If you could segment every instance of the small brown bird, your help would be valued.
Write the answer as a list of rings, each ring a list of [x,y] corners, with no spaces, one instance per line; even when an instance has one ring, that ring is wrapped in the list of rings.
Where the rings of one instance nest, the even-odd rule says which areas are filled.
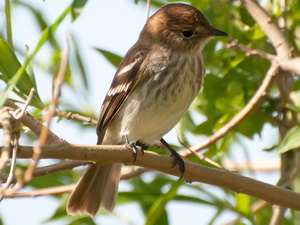
[[[228,36],[223,32],[214,28],[199,10],[189,5],[183,4],[170,4],[163,7],[147,20],[138,40],[126,54],[117,71],[102,106],[97,128],[98,140],[97,144],[110,145],[128,144],[134,141],[136,145],[130,144],[135,151],[139,146],[145,149],[157,141],[161,140],[163,144],[167,145],[162,136],[172,129],[178,122],[189,107],[199,91],[205,74],[205,66],[203,57],[201,52],[205,44],[214,36]],[[91,216],[95,216],[101,206],[111,212],[114,208],[117,196],[121,167],[120,163],[97,165],[90,165],[72,193],[67,206],[68,214],[87,213]],[[182,173],[184,172],[184,164],[182,159],[168,146]]]

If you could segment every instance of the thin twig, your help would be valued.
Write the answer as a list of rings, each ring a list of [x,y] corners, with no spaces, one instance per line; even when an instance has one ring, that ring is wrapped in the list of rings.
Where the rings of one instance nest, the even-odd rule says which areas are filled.
[[[1,189],[0,194],[0,198],[2,198],[2,193],[9,185],[13,176],[15,168],[16,155],[18,148],[18,140],[20,136],[20,123],[19,118],[21,117],[16,117],[18,118],[17,120],[14,116],[16,115],[16,111],[22,111],[20,110],[15,110],[9,107],[3,107],[0,113],[0,123],[2,123],[3,129],[3,140],[4,152],[3,150],[1,154],[0,165],[0,174],[2,175],[4,171],[9,158],[11,153],[11,147],[13,147],[13,150],[11,166],[9,174],[8,185],[7,184],[3,191],[2,189],[2,185],[0,188]],[[3,180],[1,179],[0,181],[0,185],[2,184]]]
[[[27,108],[29,105],[35,93],[35,89],[33,88],[32,88],[26,101],[24,105],[20,111],[17,109],[13,115],[17,120],[24,116],[25,112],[26,112]]]
[[[85,123],[90,124],[96,126],[97,124],[97,120],[91,119],[93,118],[83,116],[79,114],[77,114],[70,112],[64,112],[57,110],[56,113],[59,117],[61,117],[65,118],[69,120],[76,120],[83,121]]]
[[[249,115],[250,113],[254,108],[262,99],[265,96],[266,92],[271,84],[274,76],[278,73],[278,66],[273,64],[272,64],[267,73],[261,85],[254,95],[245,107],[230,121],[226,124],[213,135],[206,140],[197,145],[192,146],[190,149],[194,151],[199,151],[207,147],[216,142],[216,141],[224,136],[242,121],[245,117]],[[180,154],[183,156],[186,156],[192,154],[187,150]]]
[[[69,52],[69,41],[67,38],[66,47],[65,49],[62,53],[62,58],[61,63],[57,77],[54,82],[54,90],[52,100],[47,115],[46,113],[45,124],[46,129],[43,129],[40,136],[39,140],[34,146],[34,153],[32,157],[32,162],[29,166],[25,173],[24,178],[24,182],[27,183],[31,180],[35,169],[36,169],[40,156],[41,152],[41,148],[46,142],[48,135],[48,133],[52,118],[55,116],[55,112],[58,105],[58,100],[61,94],[61,87],[65,79],[65,77],[67,73],[68,64]]]
[[[3,145],[3,149],[1,153],[0,164],[0,175],[5,174],[2,172],[4,172],[6,165],[9,159],[9,157],[11,150],[12,133],[11,122],[11,115],[9,112],[10,108],[6,107],[4,107],[4,108],[0,110],[0,123],[2,124],[3,130],[3,136],[2,141]],[[3,195],[2,182],[3,182],[1,178],[0,181],[0,200],[2,199]]]
[[[47,195],[51,195],[64,193],[69,192],[75,188],[76,184],[72,184],[70,185],[64,185],[53,187],[47,188],[43,188],[27,192],[23,192],[13,193],[5,197],[8,198],[25,197],[34,197]]]
[[[151,0],[147,0],[147,10],[146,8],[147,12],[147,20],[149,18],[150,12]]]
[[[58,186],[50,188],[44,188],[31,191],[27,192],[14,193],[8,196],[9,198],[24,197],[32,197],[48,195],[52,195],[64,193],[74,191],[72,190],[76,187],[76,183],[74,184]],[[121,175],[121,179],[124,180],[130,179],[134,177],[139,176],[144,173],[150,171],[149,169],[143,168],[138,168],[133,170],[127,171],[129,170],[124,170],[124,166]],[[87,161],[72,161],[74,164],[74,162],[79,164],[80,162],[83,164],[87,164]],[[67,164],[65,164],[65,165],[60,168],[64,168]],[[37,171],[35,171],[35,175],[37,175]],[[68,162],[68,167],[70,165]],[[43,170],[39,171],[42,172],[42,171]]]
[[[3,151],[1,152],[0,165],[0,173],[1,175],[4,170],[6,165],[9,158],[10,153],[11,149],[12,135],[12,130],[11,123],[12,117],[10,113],[11,108],[5,107],[0,111],[0,123],[2,124],[3,130],[3,137],[2,141],[3,145]]]
[[[83,160],[85,161],[75,160],[68,160],[54,164],[42,167],[37,167],[34,172],[32,177],[36,177],[48,175],[58,172],[75,168],[75,167],[87,165],[95,163],[93,161],[89,161]],[[4,175],[1,175],[0,179],[4,182],[8,182],[8,176]],[[11,182],[15,183],[16,182],[15,177],[13,177],[13,181]]]
[[[191,152],[191,154],[195,155],[199,160],[204,161],[216,167],[216,168],[223,169],[227,171],[228,171],[228,170],[218,163],[213,160],[210,159],[204,156],[203,154],[199,153],[196,152],[190,149],[190,147],[185,144],[181,141],[177,131],[177,139],[180,144],[184,147]]]
[[[55,146],[62,145],[67,143],[66,141],[60,138],[56,135],[50,130],[44,126],[41,122],[35,119],[30,113],[26,112],[25,113],[21,119],[21,123],[28,127],[32,132],[38,136],[40,136],[43,129],[48,129],[48,137],[46,143],[46,144]],[[10,100],[7,100],[4,105],[12,108],[15,109],[15,110],[19,108],[17,105]]]
[[[20,134],[20,120],[24,115],[26,111],[26,110],[30,103],[35,93],[35,89],[33,88],[32,88],[26,101],[22,109],[20,108],[17,109],[12,112],[13,119],[13,123],[10,123],[14,125],[12,132],[13,136],[12,139],[13,149],[12,154],[11,165],[8,177],[6,183],[5,189],[8,189],[13,182],[14,178],[15,171],[16,165],[17,153],[19,145],[18,141]]]
[[[8,177],[6,181],[6,184],[5,189],[7,189],[13,184],[15,171],[16,165],[17,153],[19,144],[18,146],[18,141],[19,140],[15,139],[15,144],[13,148],[12,154],[11,165]]]
[[[239,49],[247,54],[245,55],[248,56],[258,56],[264,59],[266,59],[270,61],[272,61],[274,60],[276,56],[266,52],[260,50],[254,49],[252,49],[238,42],[238,40],[231,40],[226,46],[226,48],[235,48]]]

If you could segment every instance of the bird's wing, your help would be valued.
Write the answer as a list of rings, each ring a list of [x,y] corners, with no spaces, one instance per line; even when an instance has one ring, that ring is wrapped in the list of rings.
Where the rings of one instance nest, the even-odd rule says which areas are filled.
[[[106,130],[109,124],[114,117],[118,112],[129,95],[133,89],[140,80],[142,72],[141,65],[145,58],[147,53],[147,48],[139,45],[134,45],[128,52],[124,57],[115,75],[110,88],[108,92],[102,105],[100,117],[97,126],[97,130],[98,140],[97,144],[101,144],[103,140]]]

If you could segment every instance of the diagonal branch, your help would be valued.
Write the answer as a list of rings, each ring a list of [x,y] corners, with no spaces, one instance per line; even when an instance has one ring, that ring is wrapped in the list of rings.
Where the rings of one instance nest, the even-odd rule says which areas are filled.
[[[257,1],[251,0],[240,0],[242,4],[261,28],[270,40],[272,44],[276,51],[277,55],[281,57],[282,58],[290,58],[292,55],[292,51],[293,49],[288,40],[284,35],[283,33],[277,25],[277,24],[273,22],[271,17],[270,16],[261,6]]]
[[[279,205],[297,210],[300,210],[300,194],[294,192],[280,187],[275,186],[249,178],[225,171],[206,167],[185,160],[186,170],[183,178],[189,182],[201,182],[217,186],[235,191],[235,192],[247,194],[264,200],[272,204]],[[103,146],[66,145],[65,147],[61,146],[43,146],[40,158],[50,158],[94,161],[94,162],[99,164],[116,163],[122,163],[129,164],[133,162],[132,151],[124,146]],[[180,172],[177,167],[173,167],[173,161],[171,157],[162,156],[156,153],[148,151],[145,151],[144,156],[139,152],[135,165],[145,167],[149,169],[157,170],[171,175],[180,176]],[[33,151],[31,147],[20,146],[18,157],[23,158],[31,158]],[[10,195],[9,191],[6,191],[3,196],[9,197]]]
[[[271,65],[261,85],[255,94],[244,108],[231,120],[220,129],[213,135],[206,140],[197,145],[191,147],[190,149],[194,151],[199,151],[210,146],[211,144],[215,142],[219,139],[223,137],[236,126],[247,116],[250,114],[250,113],[254,108],[262,99],[265,96],[266,92],[271,84],[274,76],[278,73],[278,66],[276,65]],[[185,150],[181,155],[184,156],[191,154],[190,151]]]

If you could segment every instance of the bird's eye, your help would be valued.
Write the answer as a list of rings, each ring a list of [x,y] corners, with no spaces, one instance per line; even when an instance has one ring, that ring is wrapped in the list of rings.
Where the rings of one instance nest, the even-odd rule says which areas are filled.
[[[190,30],[183,30],[182,33],[183,36],[187,38],[190,38],[194,33],[194,31]]]

